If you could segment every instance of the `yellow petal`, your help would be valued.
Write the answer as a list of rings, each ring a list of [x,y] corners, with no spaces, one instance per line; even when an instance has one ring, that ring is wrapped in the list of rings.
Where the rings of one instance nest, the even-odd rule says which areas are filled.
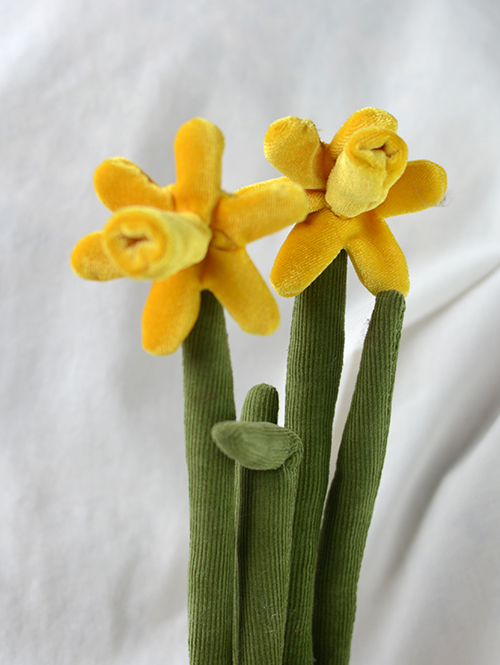
[[[445,170],[437,164],[426,160],[409,161],[403,174],[391,188],[385,200],[377,209],[378,215],[383,218],[420,211],[439,204],[443,199],[446,191],[447,181]]]
[[[177,210],[181,212],[186,210],[190,210],[200,216],[208,224],[212,210],[221,195],[221,163],[224,146],[224,137],[218,128],[208,121],[200,118],[195,118],[181,126],[177,133],[174,145],[176,161],[177,180],[172,189]]]
[[[191,213],[180,214],[143,206],[131,206],[120,210],[111,217],[103,231],[106,251],[112,259],[127,275],[136,279],[165,279],[169,276],[199,262],[205,257],[212,234],[209,228],[195,215]]]
[[[166,210],[173,210],[173,199],[168,187],[163,188],[150,179],[139,167],[132,162],[122,157],[116,157],[104,161],[96,170],[94,174],[94,186],[98,197],[104,205],[113,211],[129,205],[145,205],[157,207]]]
[[[347,237],[350,220],[342,220],[336,217],[327,208],[309,215],[305,221],[295,226],[290,233],[279,251],[273,266],[270,277],[273,286],[278,294],[284,297],[292,297],[305,290],[325,269],[334,259],[344,246],[345,238]]]
[[[406,296],[409,290],[409,279],[407,263],[402,251],[384,220],[378,217],[375,212],[371,211],[364,214],[355,220],[351,220],[352,224],[350,236],[345,246],[360,280],[369,291],[375,295],[381,291],[394,289]]]
[[[199,266],[194,266],[175,274],[166,280],[154,282],[145,306],[142,319],[143,343],[145,350],[152,354],[163,355],[173,353],[186,338],[192,329],[197,319],[200,306],[200,295],[201,287],[199,277]]]
[[[310,120],[291,116],[274,121],[270,126],[264,138],[264,152],[267,159],[275,168],[286,176],[308,189],[324,189],[326,182],[326,177],[324,160],[325,148],[319,137],[316,127]]]
[[[241,247],[252,241],[278,231],[287,226],[303,220],[307,214],[307,198],[305,192],[301,186],[287,179],[264,182],[261,187],[239,191],[233,196],[226,196],[221,199],[214,214],[213,228],[224,232],[236,245]]]
[[[255,334],[268,335],[275,331],[279,324],[280,317],[278,307],[268,287],[249,257],[244,248],[228,251],[211,248],[203,265],[203,274],[202,281],[203,287],[212,292],[244,331]]]
[[[81,239],[77,244],[74,249],[71,256],[71,266],[73,270],[78,276],[88,280],[105,281],[125,276],[125,274],[119,267],[108,255],[105,251],[102,232],[98,231],[90,234]]]
[[[328,146],[328,152],[332,160],[336,160],[342,151],[345,145],[352,135],[360,129],[368,127],[376,127],[382,129],[388,129],[396,133],[398,125],[397,120],[389,113],[381,109],[373,107],[368,107],[354,112],[337,132]]]
[[[308,213],[315,212],[327,207],[325,196],[325,191],[321,190],[306,190],[306,193],[308,201]]]
[[[407,147],[403,140],[391,130],[370,127],[359,130],[349,139],[330,174],[328,180],[325,199],[334,213],[347,218],[352,218],[379,205],[386,197],[390,188],[402,174],[407,164]]]
[[[238,189],[235,193],[239,195],[250,193],[260,189],[265,188],[271,183],[289,182],[289,178],[282,176],[282,177],[271,179],[266,181],[262,181],[248,185]]]

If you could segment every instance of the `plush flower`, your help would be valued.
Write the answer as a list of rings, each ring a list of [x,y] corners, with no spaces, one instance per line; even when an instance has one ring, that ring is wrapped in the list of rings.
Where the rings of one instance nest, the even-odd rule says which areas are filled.
[[[199,312],[201,290],[210,290],[245,331],[257,334],[271,334],[279,325],[279,311],[271,293],[246,252],[246,244],[305,218],[307,211],[307,199],[303,188],[283,177],[241,189],[232,195],[221,191],[221,164],[224,141],[221,132],[210,122],[196,117],[182,126],[177,133],[174,145],[177,179],[175,184],[161,187],[154,182],[136,165],[121,157],[106,160],[95,171],[94,182],[98,197],[114,214],[102,230],[84,237],[75,247],[71,259],[73,270],[83,278],[102,281],[125,276],[154,282],[145,306],[142,322],[144,348],[155,355],[173,353],[192,330]]]
[[[328,144],[321,141],[313,122],[295,117],[283,118],[272,123],[265,136],[264,149],[267,158],[280,172],[306,189],[309,202],[307,219],[293,228],[279,251],[271,273],[271,282],[279,295],[288,297],[297,295],[313,282],[334,259],[342,249],[346,250],[362,283],[375,295],[380,291],[396,289],[406,296],[409,290],[409,275],[404,255],[384,220],[388,217],[422,210],[435,205],[443,199],[446,188],[446,173],[438,164],[424,160],[407,162],[407,146],[397,134],[397,120],[382,109],[366,108],[353,114]]]

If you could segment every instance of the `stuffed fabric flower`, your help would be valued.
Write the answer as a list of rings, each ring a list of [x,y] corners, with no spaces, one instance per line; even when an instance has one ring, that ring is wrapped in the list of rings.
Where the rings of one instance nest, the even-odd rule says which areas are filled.
[[[296,117],[283,118],[272,123],[265,136],[264,151],[271,164],[286,176],[306,188],[309,202],[309,214],[306,220],[293,228],[277,255],[271,274],[271,282],[278,294],[286,297],[295,296],[312,283],[334,259],[342,249],[346,250],[362,283],[375,295],[381,291],[396,289],[406,296],[409,290],[409,275],[404,255],[384,220],[388,217],[422,210],[435,205],[443,199],[446,188],[446,173],[438,164],[424,160],[407,162],[407,146],[397,134],[397,120],[382,109],[367,108],[354,113],[340,129],[329,144],[322,142],[313,123]]]
[[[98,197],[114,214],[102,230],[84,237],[75,247],[71,260],[74,271],[83,278],[102,281],[126,276],[154,281],[144,310],[142,322],[144,348],[155,355],[173,353],[192,330],[199,312],[201,290],[210,290],[246,332],[269,335],[279,325],[279,311],[271,293],[246,252],[246,244],[305,218],[307,211],[307,198],[301,186],[282,178],[244,188],[231,195],[221,191],[221,164],[224,140],[219,129],[206,120],[196,118],[180,127],[174,143],[177,182],[164,188],[157,185],[135,164],[121,157],[106,160],[95,170],[94,183]]]

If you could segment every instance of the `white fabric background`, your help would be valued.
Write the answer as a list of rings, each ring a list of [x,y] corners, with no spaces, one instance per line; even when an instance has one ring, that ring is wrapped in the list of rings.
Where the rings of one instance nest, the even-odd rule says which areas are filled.
[[[269,123],[288,114],[313,119],[326,141],[355,109],[377,105],[396,115],[412,159],[427,158],[444,165],[449,175],[449,192],[444,206],[389,222],[410,264],[412,284],[402,342],[387,460],[363,567],[351,665],[491,665],[500,661],[500,371],[500,169],[499,6],[496,0],[287,0],[108,0],[22,0],[0,5],[1,258],[0,633],[0,663],[8,665],[187,665],[186,573],[188,540],[187,480],[183,447],[181,354],[157,359],[146,354],[140,346],[140,316],[149,285],[124,280],[100,285],[77,279],[68,267],[71,248],[84,234],[102,227],[108,215],[93,193],[92,171],[105,158],[120,154],[133,160],[162,185],[174,181],[173,139],[180,124],[197,115],[217,123],[226,136],[223,183],[227,191],[278,175],[262,156],[262,140]],[[269,338],[248,337],[229,321],[238,407],[249,387],[263,380],[283,389],[291,301],[280,300],[283,321],[280,330]],[[338,444],[373,299],[351,273],[349,279],[346,361],[335,431]],[[267,276],[284,234],[254,243],[250,253]]]

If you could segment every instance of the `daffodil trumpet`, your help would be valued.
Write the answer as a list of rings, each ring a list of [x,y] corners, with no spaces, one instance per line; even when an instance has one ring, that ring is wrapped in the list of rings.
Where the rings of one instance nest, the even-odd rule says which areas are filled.
[[[408,150],[403,140],[392,130],[367,127],[357,131],[346,144],[329,175],[326,185],[325,202],[334,214],[340,217],[353,218],[376,207],[385,200],[390,188],[402,175],[406,167]]]
[[[210,228],[194,213],[178,213],[141,206],[130,206],[119,210],[109,220],[103,230],[103,237],[105,249],[110,257],[127,276],[137,279],[152,280],[163,280],[176,273],[200,262],[205,258],[212,236]]]

